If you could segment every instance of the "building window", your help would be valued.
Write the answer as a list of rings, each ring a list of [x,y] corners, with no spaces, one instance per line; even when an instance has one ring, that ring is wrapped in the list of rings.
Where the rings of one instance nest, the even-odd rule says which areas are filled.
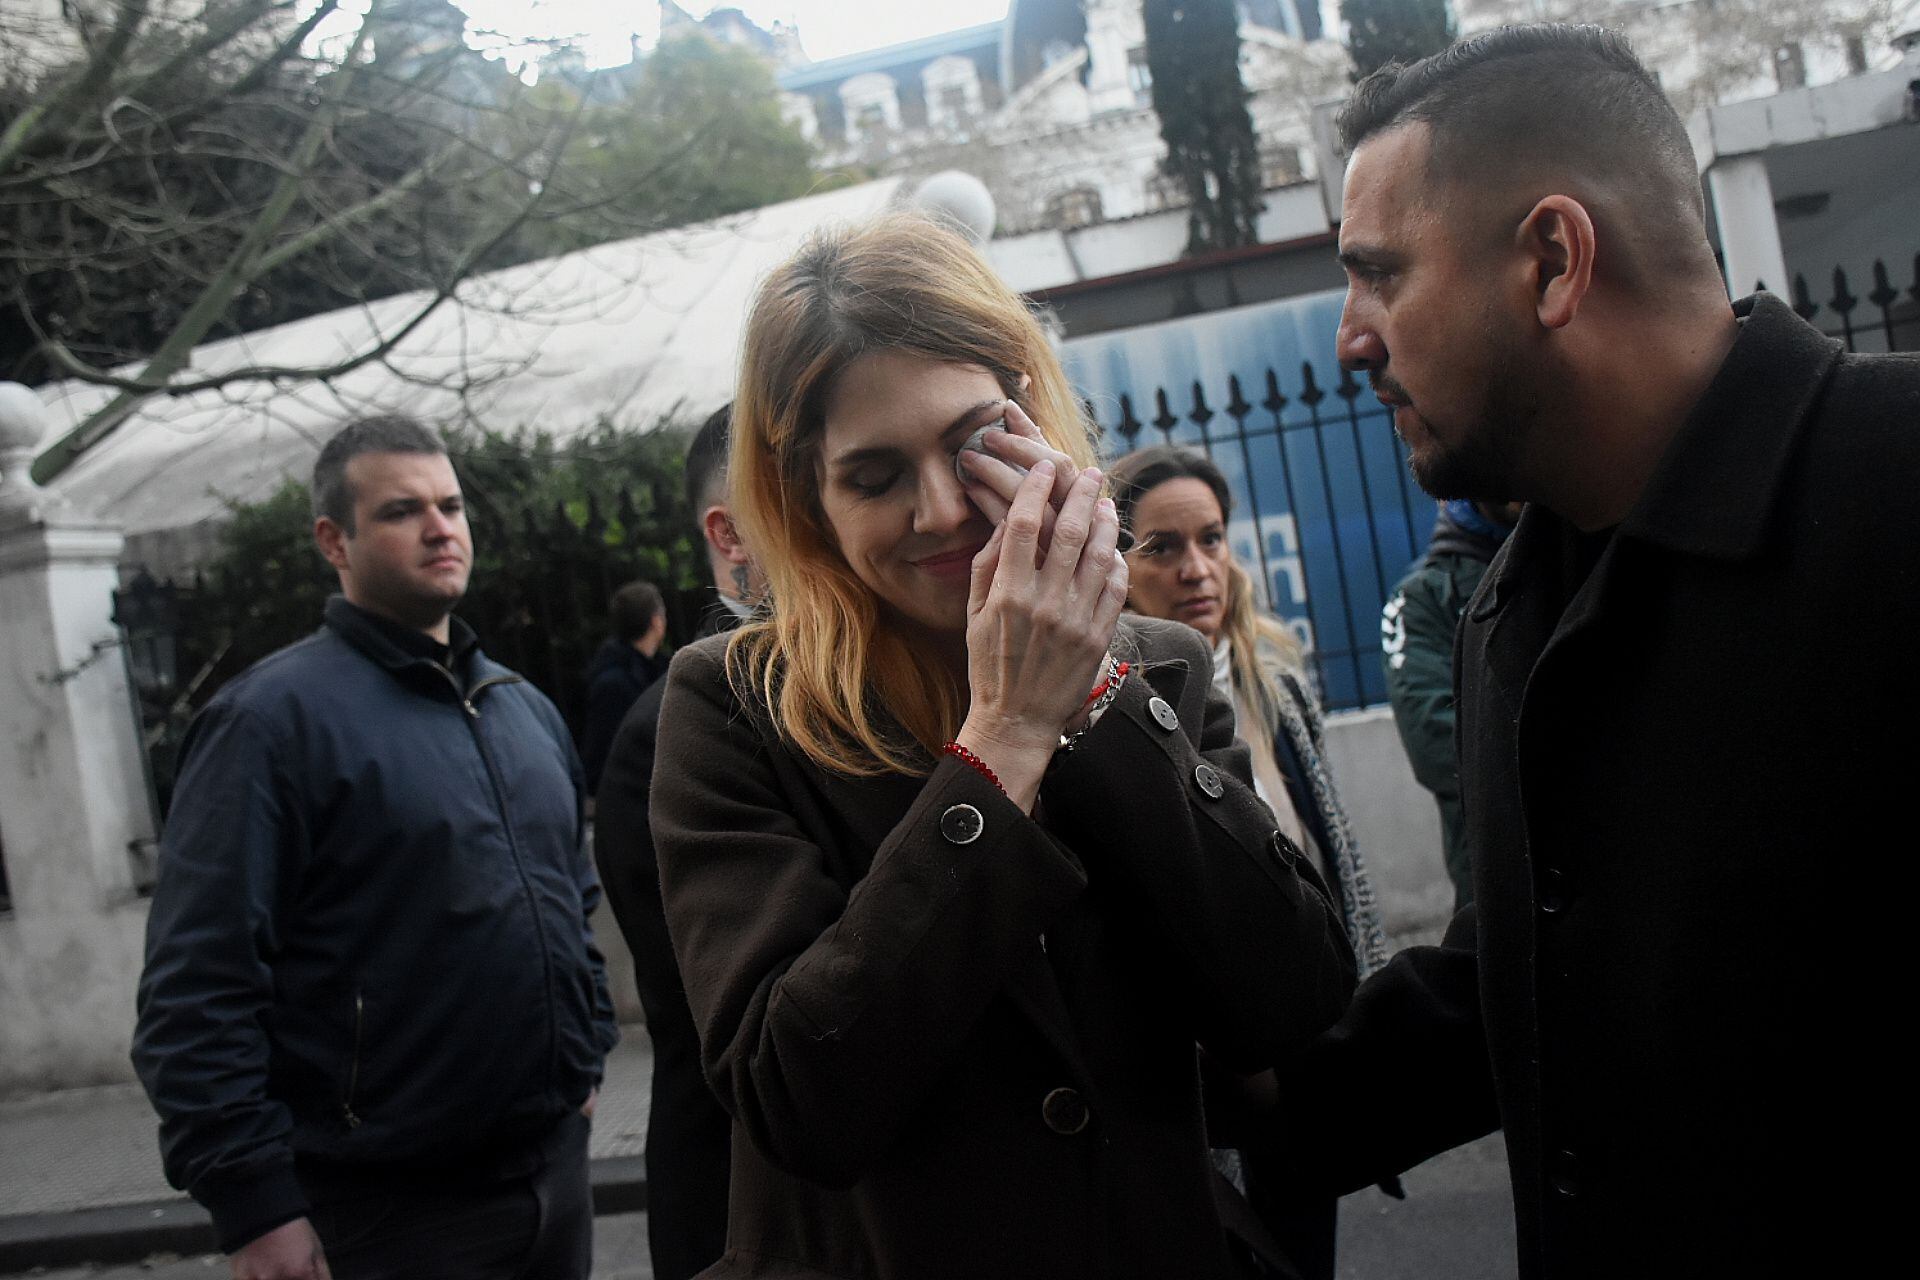
[[[849,79],[840,85],[839,94],[846,115],[848,141],[856,143],[877,134],[900,131],[901,125],[901,108],[896,87],[891,77],[878,73],[866,73]]]
[[[1806,73],[1803,50],[1799,42],[1789,42],[1776,48],[1773,55],[1774,68],[1779,89],[1783,91],[1806,87]]]
[[[1129,86],[1133,91],[1137,105],[1147,105],[1151,100],[1152,75],[1148,63],[1145,47],[1137,47],[1129,50],[1127,74]]]
[[[1848,74],[1853,75],[1864,74],[1868,69],[1866,49],[1863,37],[1857,34],[1845,36],[1844,49]]]
[[[982,113],[982,89],[978,69],[971,60],[949,55],[927,65],[921,76],[929,123],[936,127],[962,131],[973,118]]]
[[[1102,202],[1098,190],[1091,187],[1079,187],[1055,194],[1048,200],[1045,216],[1046,224],[1058,230],[1070,230],[1097,224],[1103,220]]]
[[[1271,189],[1293,184],[1302,180],[1303,173],[1301,151],[1296,145],[1277,145],[1262,149],[1260,157],[1261,189]]]
[[[972,113],[972,104],[969,95],[963,87],[955,86],[947,86],[940,90],[938,98],[941,119],[957,124],[965,121]]]
[[[1178,180],[1157,170],[1146,182],[1146,205],[1151,212],[1186,206],[1188,202],[1186,192]]]

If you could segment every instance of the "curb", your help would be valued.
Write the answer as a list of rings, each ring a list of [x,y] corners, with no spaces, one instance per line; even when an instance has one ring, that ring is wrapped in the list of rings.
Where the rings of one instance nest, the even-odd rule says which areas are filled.
[[[184,1198],[129,1205],[0,1217],[0,1275],[41,1268],[133,1264],[159,1253],[184,1256],[216,1252],[214,1229],[204,1209]],[[601,1216],[645,1211],[647,1198],[643,1157],[629,1156],[593,1160],[590,1165],[594,1213]]]

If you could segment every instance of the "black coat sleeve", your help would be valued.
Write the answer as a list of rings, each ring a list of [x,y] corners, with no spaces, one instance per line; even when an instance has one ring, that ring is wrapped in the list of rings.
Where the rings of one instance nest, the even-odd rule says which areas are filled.
[[[282,745],[263,721],[218,699],[196,719],[183,749],[183,764],[164,836],[147,934],[146,963],[137,989],[133,1064],[159,1116],[163,1163],[168,1179],[209,1209],[221,1249],[228,1251],[308,1211],[293,1169],[290,1111],[268,1095],[269,1019],[275,985],[269,958],[278,947],[278,905],[306,855],[306,830],[297,792],[281,771]]]
[[[666,682],[656,680],[634,703],[613,736],[596,798],[594,848],[603,888],[634,961],[637,984],[650,1032],[687,1021],[685,994],[668,939],[651,823],[651,789],[658,727]]]
[[[1500,1122],[1481,1014],[1474,940],[1475,907],[1469,906],[1454,919],[1442,945],[1407,948],[1359,987],[1346,1014],[1278,1075],[1283,1101],[1271,1117],[1270,1147],[1278,1159],[1266,1172],[1299,1191],[1312,1194],[1345,1194],[1406,1170],[1436,1154],[1496,1130]]]

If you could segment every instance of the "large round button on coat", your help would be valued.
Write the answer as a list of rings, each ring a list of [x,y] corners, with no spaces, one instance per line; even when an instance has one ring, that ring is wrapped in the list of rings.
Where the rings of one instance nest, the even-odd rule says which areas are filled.
[[[1090,1120],[1090,1110],[1083,1096],[1076,1089],[1061,1087],[1048,1092],[1042,1103],[1042,1117],[1048,1128],[1057,1134],[1071,1136],[1079,1133],[1086,1128]]]
[[[1195,783],[1208,798],[1218,800],[1224,793],[1224,784],[1217,770],[1207,763],[1199,764],[1194,773]]]
[[[1148,703],[1148,712],[1164,731],[1172,732],[1178,728],[1179,724],[1177,715],[1171,706],[1162,698],[1155,696]]]
[[[947,808],[940,818],[940,828],[943,836],[949,841],[957,845],[969,844],[978,839],[984,829],[984,819],[980,811],[971,804],[961,803]]]
[[[1276,829],[1270,837],[1271,848],[1277,859],[1287,866],[1294,866],[1304,854],[1298,846],[1280,830]]]

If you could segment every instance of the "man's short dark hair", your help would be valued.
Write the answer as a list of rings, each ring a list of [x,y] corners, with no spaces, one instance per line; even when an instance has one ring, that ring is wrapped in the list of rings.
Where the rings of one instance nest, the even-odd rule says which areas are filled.
[[[609,617],[615,636],[621,643],[630,644],[645,634],[656,618],[664,612],[664,601],[660,590],[650,582],[636,580],[625,585],[614,592],[609,601]]]
[[[1623,36],[1594,26],[1543,24],[1497,28],[1468,38],[1409,66],[1390,63],[1362,79],[1338,120],[1342,144],[1349,153],[1371,136],[1404,123],[1425,122],[1431,130],[1430,173],[1438,179],[1477,183],[1489,177],[1549,164],[1601,174],[1639,189],[1650,185],[1700,211],[1700,186],[1684,124]],[[1657,217],[1663,200],[1647,211]]]
[[[325,443],[314,465],[311,492],[313,517],[331,519],[349,534],[354,532],[353,512],[355,499],[345,471],[352,458],[369,453],[400,453],[444,455],[447,451],[442,438],[414,419],[400,415],[378,415],[358,419],[346,425]]]
[[[688,503],[696,517],[706,507],[724,498],[723,487],[730,441],[731,402],[709,416],[695,434],[687,450],[685,469],[685,490]]]

